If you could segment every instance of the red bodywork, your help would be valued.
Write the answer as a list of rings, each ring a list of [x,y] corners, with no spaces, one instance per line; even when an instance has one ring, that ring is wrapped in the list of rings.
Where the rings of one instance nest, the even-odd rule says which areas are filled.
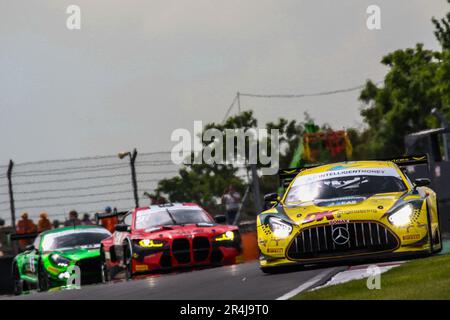
[[[135,229],[137,213],[141,210],[148,210],[149,207],[136,209],[129,213],[130,217],[121,219],[123,221],[128,219],[131,223],[128,231],[115,231],[112,236],[102,241],[102,254],[104,258],[106,267],[110,270],[119,270],[125,268],[126,264],[127,250],[131,250],[131,268],[132,274],[179,268],[213,265],[225,265],[234,264],[241,251],[240,235],[237,226],[216,224],[211,216],[203,209],[196,204],[185,203],[172,205],[178,207],[194,207],[201,210],[211,218],[211,224],[195,224],[175,225],[156,227],[149,230],[139,230]],[[138,244],[143,239],[156,240],[164,243],[162,247],[156,248],[143,248]],[[229,231],[235,234],[233,241],[218,241],[214,240]],[[171,209],[171,206],[162,206],[166,208]],[[150,206],[155,207],[161,208],[161,206]]]

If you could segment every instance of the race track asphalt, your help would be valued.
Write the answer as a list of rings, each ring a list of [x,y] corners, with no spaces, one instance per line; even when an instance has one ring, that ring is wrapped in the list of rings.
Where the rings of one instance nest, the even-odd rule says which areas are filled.
[[[8,299],[34,299],[69,300],[86,299],[90,300],[101,299],[116,299],[120,300],[133,299],[140,299],[163,300],[169,299],[178,300],[207,300],[211,299],[218,300],[271,300],[279,298],[289,293],[304,289],[328,280],[333,275],[345,269],[345,267],[336,267],[316,269],[305,269],[274,275],[263,274],[259,269],[258,262],[249,262],[236,265],[178,273],[152,276],[127,281],[123,280],[110,283],[84,286],[80,289],[63,290],[42,293],[34,292],[16,297],[4,297]]]

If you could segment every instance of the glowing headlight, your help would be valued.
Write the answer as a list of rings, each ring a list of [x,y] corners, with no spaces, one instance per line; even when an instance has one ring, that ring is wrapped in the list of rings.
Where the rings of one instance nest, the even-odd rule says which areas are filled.
[[[60,273],[58,276],[58,277],[60,280],[65,279],[69,279],[70,277],[70,273],[66,271],[67,272]]]
[[[163,241],[157,240],[148,239],[144,239],[139,241],[139,246],[147,248],[158,248],[163,247],[164,243]]]
[[[405,226],[411,223],[411,218],[414,212],[413,207],[411,204],[407,204],[389,216],[388,219],[392,224],[398,227]]]
[[[214,241],[233,241],[234,239],[234,232],[232,231],[227,231],[226,233],[222,234],[214,239],[216,240]]]
[[[293,230],[292,226],[284,222],[280,219],[275,217],[270,217],[269,220],[269,225],[271,229],[274,236],[278,238],[287,238]]]
[[[70,265],[70,260],[66,258],[61,256],[58,254],[52,254],[50,257],[51,260],[56,266],[61,267],[68,267],[69,263]]]

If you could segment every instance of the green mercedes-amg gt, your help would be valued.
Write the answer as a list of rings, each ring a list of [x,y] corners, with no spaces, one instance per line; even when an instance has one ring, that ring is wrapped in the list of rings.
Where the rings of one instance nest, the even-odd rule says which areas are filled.
[[[111,233],[103,227],[95,226],[71,226],[52,230],[44,232],[38,235],[32,245],[27,246],[26,251],[19,254],[14,258],[12,271],[14,279],[14,290],[15,294],[20,294],[33,288],[37,288],[40,291],[46,291],[51,288],[65,286],[73,283],[68,283],[69,281],[79,284],[85,284],[99,282],[101,281],[100,244],[101,240],[109,237]]]

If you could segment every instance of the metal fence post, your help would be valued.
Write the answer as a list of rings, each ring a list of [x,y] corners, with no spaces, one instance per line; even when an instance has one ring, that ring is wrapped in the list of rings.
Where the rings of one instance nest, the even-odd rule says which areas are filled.
[[[12,227],[16,228],[15,209],[15,205],[13,192],[12,181],[12,172],[14,164],[15,163],[11,160],[10,160],[7,173],[8,184],[9,194],[10,205],[11,215],[11,223]]]
[[[137,155],[137,149],[135,148],[130,156],[130,162],[132,178],[133,191],[134,195],[135,203],[135,207],[137,208],[139,207],[139,203],[138,188],[136,174],[135,166],[135,162]]]

